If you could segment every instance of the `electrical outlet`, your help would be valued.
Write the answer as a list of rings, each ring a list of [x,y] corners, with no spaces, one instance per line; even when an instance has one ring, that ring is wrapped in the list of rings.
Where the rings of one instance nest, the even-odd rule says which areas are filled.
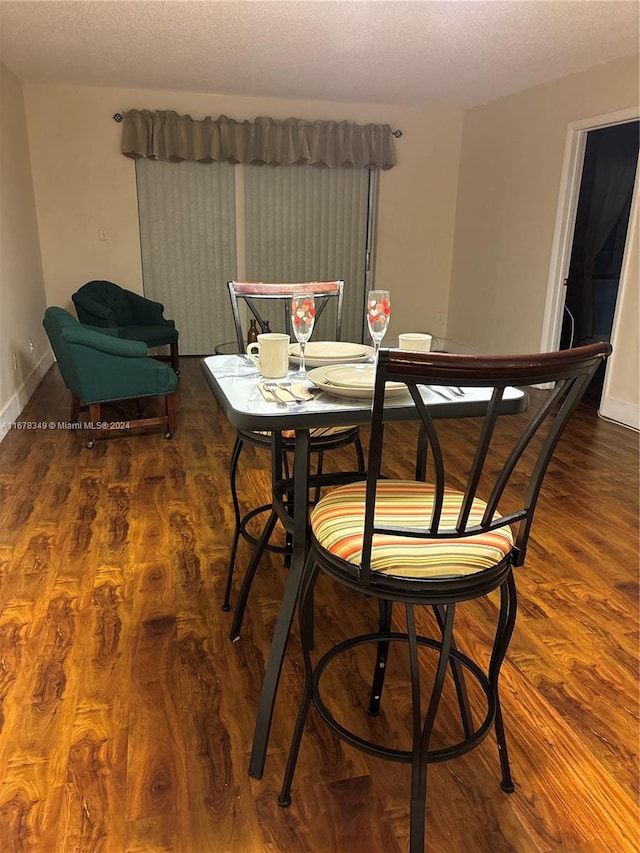
[[[14,351],[12,354],[13,364],[14,371],[18,371],[18,364],[17,355]]]
[[[32,339],[29,339],[28,343],[29,345],[29,350],[32,355],[34,352],[34,345]]]

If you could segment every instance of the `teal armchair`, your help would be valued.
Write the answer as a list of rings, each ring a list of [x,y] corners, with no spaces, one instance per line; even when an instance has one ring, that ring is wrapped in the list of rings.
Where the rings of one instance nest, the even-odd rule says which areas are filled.
[[[99,331],[82,325],[68,312],[58,307],[48,307],[45,312],[43,324],[54,352],[63,381],[72,396],[70,419],[73,424],[78,422],[81,408],[89,409],[89,447],[93,447],[94,439],[102,433],[95,425],[106,421],[102,415],[102,405],[128,400],[159,396],[164,397],[165,412],[163,416],[143,418],[127,421],[127,428],[166,426],[166,438],[171,438],[177,427],[175,396],[178,380],[176,373],[169,366],[147,356],[147,345],[141,341],[123,340],[112,330]]]
[[[170,345],[170,361],[175,372],[179,373],[178,332],[173,321],[163,317],[164,305],[127,290],[109,281],[95,280],[87,283],[71,296],[80,322],[95,327],[109,328],[117,331],[119,337],[129,340],[142,341],[149,347]]]

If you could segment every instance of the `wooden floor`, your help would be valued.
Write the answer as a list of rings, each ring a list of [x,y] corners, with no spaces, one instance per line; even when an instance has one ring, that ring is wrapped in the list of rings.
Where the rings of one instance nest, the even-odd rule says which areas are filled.
[[[252,780],[246,774],[257,701],[285,572],[276,555],[266,558],[250,600],[243,635],[236,645],[227,639],[232,614],[220,612],[231,526],[226,467],[234,435],[201,378],[198,359],[183,359],[178,432],[171,442],[160,433],[103,440],[87,451],[76,433],[59,429],[10,430],[0,449],[0,850],[8,851],[181,851],[185,853],[388,853],[407,850],[409,768],[371,758],[338,742],[312,711],[303,742],[290,809],[279,809],[276,800],[301,684],[301,656],[296,632],[289,643],[264,779]],[[502,697],[516,791],[502,794],[494,737],[463,758],[430,767],[427,835],[430,852],[636,851],[638,847],[638,435],[601,420],[585,406],[572,422],[543,489],[526,566],[518,572],[519,618],[502,677]],[[379,719],[363,716],[371,661],[355,658],[329,676],[331,698],[344,708],[344,720],[402,746],[407,743],[408,706],[401,680],[405,664],[400,653],[392,663]],[[374,605],[323,580],[318,586],[317,646],[374,623]],[[53,367],[19,421],[66,421],[69,401]],[[465,611],[458,644],[482,656],[492,601]],[[242,459],[241,489],[248,504],[266,487],[266,456],[250,451]],[[398,469],[412,425],[397,425]],[[334,467],[352,466],[352,451],[345,451]]]

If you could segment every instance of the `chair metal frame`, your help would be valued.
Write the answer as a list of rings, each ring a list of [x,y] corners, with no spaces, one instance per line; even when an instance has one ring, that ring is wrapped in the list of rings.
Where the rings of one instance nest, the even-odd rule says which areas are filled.
[[[325,549],[312,532],[310,552],[304,571],[299,609],[300,631],[304,656],[305,684],[278,803],[283,807],[291,803],[291,786],[305,723],[311,703],[334,732],[351,745],[374,756],[411,764],[410,853],[421,853],[424,849],[428,765],[460,756],[477,746],[494,728],[501,769],[501,789],[508,793],[514,791],[499,695],[499,675],[516,622],[517,598],[513,569],[524,563],[535,508],[546,471],[563,431],[597,369],[612,350],[605,342],[561,352],[508,356],[472,356],[381,350],[379,360],[373,405],[367,473],[362,496],[364,519],[361,560],[356,564],[345,561]],[[390,642],[402,642],[408,644],[412,701],[412,748],[403,750],[379,745],[352,732],[339,723],[321,697],[320,679],[328,664],[349,649],[368,643],[377,643],[377,656],[367,710],[374,716],[379,712]],[[407,386],[420,416],[420,434],[415,479],[431,482],[435,490],[430,513],[419,528],[401,523],[382,527],[375,519],[376,490],[382,477],[384,388],[387,381],[402,382]],[[379,572],[371,567],[376,548],[373,536],[382,535],[444,541],[486,534],[509,525],[514,535],[513,549],[501,560],[488,568],[460,576],[443,573],[408,578],[399,566],[396,574]],[[446,490],[451,488],[447,459],[441,440],[442,421],[432,419],[417,386],[493,387],[492,398],[481,421],[476,447],[469,461],[466,480],[456,525],[441,530],[440,519]],[[313,590],[320,573],[325,573],[339,583],[378,599],[380,616],[379,630],[343,641],[326,652],[312,666]],[[489,662],[485,668],[458,650],[454,637],[456,604],[481,597],[497,589],[501,597]],[[502,398],[508,386],[546,386],[553,382],[553,390],[535,393],[544,399],[521,416],[522,429],[507,453],[493,445]],[[430,743],[448,670],[454,681],[463,734],[459,741],[434,750]],[[420,705],[419,647],[434,649],[439,658],[425,715]],[[437,625],[436,638],[417,635],[414,605],[427,605],[433,609]],[[466,676],[475,681],[487,701],[481,721],[475,723],[466,688]],[[407,632],[391,631],[393,602],[405,605]],[[473,500],[482,494],[487,506],[480,523],[469,521]],[[507,494],[509,510],[502,513],[499,506]]]
[[[289,542],[283,546],[271,545],[269,541],[277,522],[277,515],[272,504],[265,504],[254,508],[243,514],[240,508],[236,482],[238,465],[242,449],[245,444],[268,450],[272,447],[270,435],[238,429],[230,463],[230,484],[235,523],[224,595],[222,610],[229,611],[235,565],[240,537],[255,547],[242,581],[230,634],[232,640],[238,640],[251,585],[264,551],[269,550],[284,554],[288,560]],[[269,300],[283,307],[286,329],[290,323],[290,301],[293,294],[303,292],[312,294],[316,300],[316,322],[333,300],[336,307],[335,340],[341,340],[344,280],[273,283],[231,280],[227,283],[239,351],[244,353],[245,345],[239,302],[243,301],[264,332],[265,324],[255,300]],[[317,455],[317,473],[322,474],[324,452],[353,444],[356,452],[358,471],[364,471],[364,457],[358,427],[354,426],[329,435],[311,438],[309,450]],[[269,515],[260,535],[256,538],[247,529],[248,523],[257,516],[268,511]],[[282,443],[285,472],[289,476],[287,453],[294,451],[295,438],[283,437]]]
[[[290,300],[294,293],[305,293],[312,294],[316,300],[316,323],[332,300],[336,301],[335,341],[341,340],[342,328],[344,280],[329,281],[281,283],[271,283],[242,281],[229,281],[228,286],[236,336],[239,352],[245,352],[245,344],[239,307],[239,300],[243,301],[259,324],[261,333],[266,331],[266,325],[255,300],[277,300],[283,309],[284,329],[290,328]]]

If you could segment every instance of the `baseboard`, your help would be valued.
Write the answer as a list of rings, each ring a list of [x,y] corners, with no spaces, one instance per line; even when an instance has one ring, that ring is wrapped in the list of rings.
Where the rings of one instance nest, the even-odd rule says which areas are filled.
[[[605,396],[602,399],[599,411],[600,416],[607,419],[636,430],[640,430],[640,407],[618,400]]]
[[[40,360],[31,373],[13,395],[0,413],[0,443],[11,429],[10,425],[16,422],[34,392],[54,362],[53,352],[49,351]]]

